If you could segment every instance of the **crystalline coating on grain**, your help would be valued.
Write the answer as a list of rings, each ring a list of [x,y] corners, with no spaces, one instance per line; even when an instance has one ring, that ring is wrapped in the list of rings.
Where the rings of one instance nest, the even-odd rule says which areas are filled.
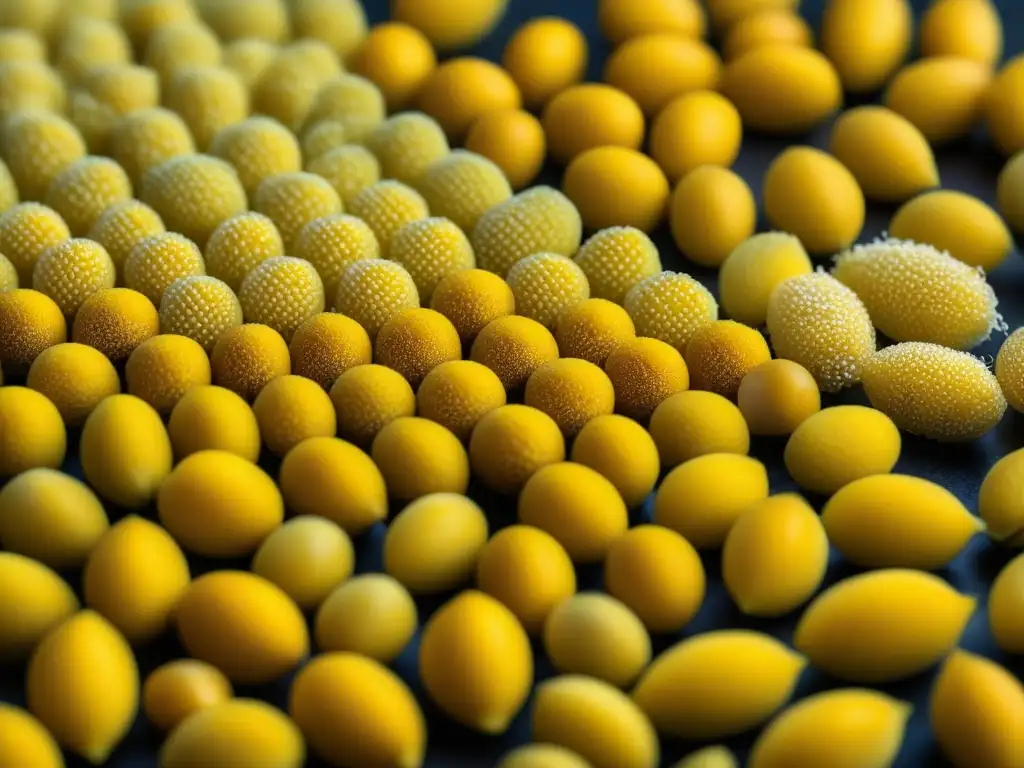
[[[233,167],[222,160],[205,155],[193,155],[175,157],[147,171],[142,181],[140,198],[160,214],[169,230],[179,232],[204,247],[212,232],[224,221],[247,210],[248,204],[244,189]]]
[[[389,257],[391,240],[395,233],[410,222],[427,218],[430,214],[429,207],[421,195],[413,188],[396,181],[385,180],[366,188],[355,197],[349,209],[350,213],[364,220],[374,232],[384,258]]]
[[[875,350],[875,331],[867,310],[854,292],[824,271],[790,277],[775,288],[768,304],[767,326],[776,356],[792,360],[804,366],[814,376],[823,392],[835,392],[860,382],[862,367]]]
[[[434,217],[409,223],[397,232],[392,239],[390,258],[406,267],[416,283],[419,294],[424,302],[430,299],[438,283],[449,274],[458,270],[472,268],[476,265],[472,248],[466,235],[453,221],[440,217]]]
[[[305,320],[324,310],[325,302],[323,283],[313,266],[305,260],[286,256],[276,256],[263,261],[244,279],[239,290],[239,297],[246,322],[265,324],[278,331],[286,341],[290,341],[292,334]]]
[[[136,111],[123,117],[113,127],[110,142],[111,156],[126,170],[134,185],[139,186],[147,171],[175,157],[192,154],[196,149],[189,127],[176,113],[160,107]]]
[[[316,157],[307,167],[308,171],[322,177],[330,183],[341,198],[343,205],[347,206],[365,189],[377,183],[381,178],[380,164],[374,155],[365,147],[358,145],[342,145],[331,149]]]
[[[176,280],[183,277],[206,274],[202,254],[194,242],[176,232],[167,232],[145,238],[134,247],[124,265],[124,279],[128,288],[141,292],[158,307],[165,291]]]
[[[242,310],[238,299],[227,284],[215,278],[207,276],[192,276],[179,279],[172,283],[165,292],[160,304],[160,316],[161,332],[185,336],[199,342],[207,352],[211,351],[218,338],[227,330],[242,324]]]
[[[334,309],[358,321],[373,340],[384,324],[404,310],[421,306],[419,296],[414,280],[400,264],[382,259],[368,259],[352,263],[344,272],[339,281]]]
[[[572,257],[579,248],[582,234],[582,223],[579,212],[570,200],[559,191],[547,186],[539,186],[518,194],[491,209],[480,218],[472,232],[471,239],[479,267],[503,276],[519,260],[535,253],[544,252]]]
[[[52,180],[62,170],[87,154],[85,141],[76,127],[58,115],[44,110],[26,110],[10,117],[4,124],[1,146],[5,160],[24,200],[40,200]]]
[[[423,195],[433,215],[448,218],[466,232],[471,232],[482,215],[494,206],[508,200],[512,195],[512,189],[504,174],[496,164],[481,155],[463,150],[456,150],[432,163],[415,183],[417,188]]]
[[[55,211],[39,203],[27,202],[15,206],[6,211],[0,218],[0,250],[11,262],[19,273],[20,282],[24,285],[30,285],[34,267],[39,257],[49,248],[71,237],[70,231],[61,216]]]
[[[507,282],[512,289],[518,314],[533,319],[549,328],[554,326],[562,312],[590,298],[590,287],[586,276],[577,264],[567,257],[550,253],[537,253],[519,261],[508,271]]]
[[[996,376],[1007,400],[1015,410],[1024,413],[1024,328],[1019,328],[1005,340],[999,351],[996,362]]]
[[[77,161],[60,172],[50,184],[46,196],[46,203],[63,217],[74,236],[81,237],[87,235],[103,213],[109,206],[132,199],[132,185],[126,173],[116,162],[104,157],[87,156]]]
[[[274,222],[268,217],[256,212],[247,212],[231,218],[220,224],[207,242],[205,253],[207,270],[210,275],[226,282],[232,289],[237,291],[246,275],[267,258],[284,255],[284,243]]]
[[[86,299],[102,289],[115,287],[116,271],[110,256],[100,244],[83,238],[64,241],[46,250],[37,261],[33,271],[33,288],[51,297],[66,315],[73,316]]]
[[[640,281],[660,272],[662,267],[658,249],[645,233],[635,228],[616,226],[599,231],[582,244],[574,260],[583,270],[589,280],[593,297],[621,303],[629,290]]]
[[[344,214],[336,214],[315,219],[304,226],[295,241],[291,251],[295,256],[309,261],[316,269],[324,283],[325,294],[331,301],[337,292],[337,286],[342,274],[351,263],[364,259],[380,259],[380,250],[374,233],[363,220]]]
[[[266,178],[259,186],[254,199],[253,208],[272,219],[277,226],[287,249],[291,247],[302,228],[309,222],[322,217],[341,213],[343,207],[337,192],[325,179],[307,172],[280,173]]]
[[[852,289],[865,305],[875,326],[893,341],[924,341],[959,349],[969,349],[988,339],[993,330],[1005,330],[1005,325],[997,311],[997,297],[982,272],[929,245],[894,239],[886,239],[855,247],[839,255],[832,275]]]
[[[996,378],[983,361],[967,353],[924,342],[905,342],[888,347],[871,356],[864,364],[862,378],[865,391],[872,405],[890,417],[897,426],[913,434],[941,441],[964,441],[980,437],[1000,421],[1007,407],[1007,402]]]
[[[263,180],[277,174],[300,172],[302,163],[301,152],[296,138],[286,127],[272,118],[255,116],[224,128],[212,140],[209,150],[210,154],[229,162],[236,170],[248,196],[253,197]]]
[[[432,118],[420,112],[404,112],[393,116],[377,127],[366,139],[366,146],[377,157],[381,167],[381,178],[398,180],[407,183],[412,183],[423,173],[430,164],[448,154],[450,149],[446,135],[440,125]]]
[[[683,352],[691,336],[697,329],[718,319],[718,306],[712,294],[699,282],[687,274],[664,271],[638,282],[626,295],[624,305],[633,320],[638,336],[654,338],[667,343]]]
[[[161,218],[151,207],[137,200],[131,199],[109,206],[100,217],[89,234],[89,238],[103,245],[112,259],[119,274],[122,272],[124,263],[135,246],[147,237],[166,232]]]

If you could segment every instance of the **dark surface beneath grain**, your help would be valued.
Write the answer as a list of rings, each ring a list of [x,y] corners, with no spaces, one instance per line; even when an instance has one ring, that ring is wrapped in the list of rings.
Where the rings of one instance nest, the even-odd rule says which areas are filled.
[[[942,446],[908,436],[896,471],[924,477],[948,487],[973,511],[980,483],[992,462],[1024,444],[1024,417],[1011,412],[994,431],[976,443],[960,446]],[[510,748],[529,741],[529,702],[503,738],[484,737],[452,724],[427,702],[416,676],[417,640],[399,658],[396,669],[412,685],[428,716],[429,746],[427,767],[489,768]],[[988,629],[985,607],[990,582],[1013,554],[993,547],[980,535],[942,575],[960,591],[978,596],[979,607],[962,640],[963,647],[999,660],[1020,675],[1024,670],[1024,662],[998,653]],[[474,53],[496,60],[511,34],[525,19],[553,13],[570,18],[582,27],[592,43],[590,79],[598,79],[607,48],[597,32],[595,0],[510,0],[510,10],[500,26]],[[768,632],[789,643],[799,612],[778,621],[756,621],[739,614],[722,587],[718,555],[705,556],[709,585],[706,601],[697,617],[679,636],[654,638],[655,653],[683,637],[717,628],[750,628]],[[980,134],[971,141],[939,152],[939,163],[943,184],[994,202],[995,179],[1002,162]],[[945,765],[934,744],[927,721],[927,700],[933,673],[883,689],[912,703],[915,707],[897,767]],[[770,160],[789,143],[810,143],[824,148],[830,127],[824,126],[810,136],[786,141],[747,136],[735,167],[760,197],[761,178]],[[1024,324],[1024,261],[1018,251],[990,275],[1004,316],[1012,329]],[[118,768],[146,768],[156,765],[160,738],[140,715],[131,733],[106,764]],[[752,453],[769,467],[772,493],[796,489],[782,463],[783,440],[755,440]],[[1024,7],[1016,0],[997,0],[1007,32],[1006,50],[1011,56],[1024,49]],[[664,228],[656,236],[666,269],[690,272],[715,291],[715,274],[683,260]],[[382,525],[357,541],[358,572],[381,570]],[[511,502],[475,488],[470,493],[485,507],[494,530],[514,522],[515,510]],[[184,654],[173,637],[138,652],[142,676],[164,661]],[[24,667],[0,670],[0,700],[24,704]],[[263,697],[284,709],[290,679],[260,689],[240,688],[237,694]],[[893,209],[871,206],[862,242],[881,234]],[[797,696],[840,685],[812,669],[801,678]],[[663,742],[666,767],[694,748],[693,744]],[[834,556],[827,576],[828,585],[856,571]],[[248,563],[203,562],[191,559],[194,575],[214,568],[247,567]],[[599,568],[580,572],[580,589],[600,589]],[[386,0],[365,0],[370,17],[375,22],[386,17]],[[866,402],[860,388],[826,399],[827,403]],[[540,648],[535,645],[538,680],[553,673]],[[993,358],[1003,338],[1001,333],[975,352]],[[816,25],[822,4],[817,0],[804,0],[804,11]],[[422,620],[450,594],[419,602]],[[744,757],[757,732],[728,743]],[[558,186],[561,170],[548,167],[539,181]],[[65,470],[81,476],[81,469],[73,447]],[[268,471],[276,474],[277,462],[263,462]],[[926,0],[911,0],[919,13]],[[84,766],[83,762],[71,758],[68,766]],[[77,587],[78,573],[67,575]],[[649,508],[635,516],[647,518]],[[322,765],[311,757],[308,766]],[[112,520],[122,514],[110,509]],[[811,499],[820,508],[821,499]]]

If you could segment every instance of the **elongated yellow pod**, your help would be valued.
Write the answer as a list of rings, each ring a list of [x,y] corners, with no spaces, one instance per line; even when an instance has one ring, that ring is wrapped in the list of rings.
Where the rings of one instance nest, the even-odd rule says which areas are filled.
[[[932,149],[924,135],[907,119],[885,107],[869,105],[848,110],[836,120],[832,130],[829,148],[831,153],[851,171],[867,198],[885,202],[902,202],[925,190],[938,186],[940,182],[938,169]]]
[[[1024,449],[1019,449],[998,460],[986,474],[979,491],[978,504],[978,512],[987,527],[989,536],[995,541],[1017,547],[1024,545],[1024,462]]]
[[[1007,408],[1007,403],[996,378],[983,361],[971,355],[934,344],[919,342],[905,342],[885,348],[868,359],[863,367],[862,382],[871,405],[889,416],[898,427],[910,433],[941,441],[952,442],[973,440],[985,434],[1001,420]]]
[[[313,752],[332,765],[371,765],[392,768],[417,768],[422,764],[426,746],[426,729],[420,707],[404,682],[393,672],[378,662],[354,653],[326,653],[315,658],[297,674],[291,690],[289,714],[301,730]]]
[[[10,704],[0,703],[0,765],[12,768],[64,768],[64,761],[59,748],[53,738],[39,721],[26,711]]]
[[[835,66],[846,90],[855,93],[866,93],[880,88],[899,67],[907,56],[912,42],[913,12],[907,0],[831,0],[825,5],[819,39],[820,48]]]
[[[994,330],[1006,327],[997,309],[998,302],[995,293],[980,271],[928,244],[890,238],[855,247],[838,255],[832,275],[855,292],[864,304],[876,328],[894,341],[923,341],[963,350],[970,349],[988,339]]]
[[[958,649],[946,660],[932,689],[930,700],[930,721],[935,737],[948,759],[958,768],[974,768],[978,766],[1008,766],[1024,765],[1024,687],[1012,673],[993,661]]]
[[[969,265],[991,271],[1004,261],[1013,248],[1012,235],[1003,220],[995,210],[976,197],[954,190],[936,190],[916,197],[897,210],[890,222],[888,233],[893,238],[928,243]]]
[[[771,295],[768,306],[767,325],[776,356],[799,363],[813,375],[822,392],[836,392],[861,381],[863,367],[875,351],[875,331],[866,309],[855,293],[823,271],[790,277],[777,286]]]
[[[170,534],[159,525],[131,514],[112,526],[95,546],[83,571],[83,588],[86,604],[107,618],[132,644],[141,644],[152,640],[165,631],[170,624],[178,602],[188,588],[191,579],[189,567],[184,555]]]
[[[78,613],[49,634],[38,647],[29,664],[26,688],[29,709],[63,747],[100,766],[129,730],[137,711],[139,692],[138,668],[130,647],[124,638],[113,626],[94,611],[86,610]]]
[[[800,487],[821,494],[832,494],[851,482],[866,476],[888,473],[893,469],[901,453],[902,441],[897,427],[886,415],[874,409],[858,405],[840,405],[824,409],[809,417],[797,427],[786,444],[784,459],[787,470]]]
[[[233,683],[260,684],[276,679],[298,665],[309,651],[308,629],[301,611],[281,589],[260,576],[243,571],[212,571],[196,579],[179,603],[176,614],[177,631],[190,656],[217,666]]]
[[[565,747],[581,756],[594,768],[654,768],[659,764],[660,746],[654,729],[646,716],[627,695],[610,685],[592,678],[575,675],[565,675],[550,679],[537,686],[533,707],[533,740]]]
[[[1019,555],[1004,567],[992,584],[988,600],[989,622],[991,631],[998,645],[1007,652],[1024,655],[1024,555]]]
[[[1003,27],[997,7],[989,0],[934,0],[920,21],[920,50],[922,56],[956,56],[977,62],[990,68],[997,63],[1003,51]]]
[[[848,247],[859,237],[865,222],[865,206],[864,195],[855,177],[841,161],[818,149],[808,146],[791,146],[780,153],[765,172],[763,187],[764,209],[769,222],[776,229],[788,232],[798,237],[809,253],[830,254]]]
[[[863,689],[848,688],[825,692],[803,699],[785,711],[768,726],[754,745],[747,768],[822,768],[890,768],[902,745],[906,725],[911,713],[911,706],[880,693]]]
[[[451,600],[434,613],[423,629],[419,655],[420,676],[428,695],[453,719],[482,733],[497,734],[505,732],[529,695],[533,679],[533,654],[527,634],[513,613],[494,598],[475,590],[467,590]]]
[[[789,700],[799,677],[808,662],[805,658],[769,635],[747,630],[719,630],[701,634],[683,641],[668,649],[655,659],[635,687],[632,698],[651,720],[659,733],[688,739],[714,739],[741,733],[756,727],[765,721]],[[714,690],[714,697],[706,694]]]
[[[720,85],[722,93],[738,108],[745,127],[753,130],[781,134],[799,134],[808,131],[839,109],[842,103],[842,87],[839,75],[831,62],[820,53],[812,49],[783,45],[771,45],[755,49],[739,57],[725,68]]]
[[[1020,413],[1024,413],[1024,326],[1011,333],[1003,343],[996,358],[995,375],[1010,406]]]
[[[590,764],[580,756],[568,749],[552,744],[529,744],[517,748],[506,754],[496,768],[591,768]]]
[[[728,535],[723,549],[722,574],[727,591],[743,613],[754,616],[769,617],[781,616],[793,610],[810,598],[822,583],[828,563],[829,542],[817,512],[798,494],[778,494],[752,506],[740,516]]]
[[[875,475],[854,481],[837,492],[824,507],[821,519],[829,540],[845,558],[862,567],[877,568],[897,567],[932,570],[944,567],[960,553],[973,535],[984,529],[982,521],[969,512],[954,494],[942,487],[925,479],[904,475]]]
[[[1020,233],[1024,232],[1024,152],[1017,152],[1006,162],[997,179],[996,198],[998,210],[1011,229],[1015,232]]]
[[[40,562],[13,552],[0,552],[0,615],[5,617],[0,626],[0,662],[24,661],[49,631],[58,626],[79,609],[79,602],[71,587],[55,572]]]
[[[80,455],[85,478],[101,497],[120,506],[132,509],[140,508],[152,500],[160,485],[171,471],[173,455],[170,440],[158,413],[144,401],[132,395],[122,394],[108,397],[97,406],[87,418],[81,434]]]
[[[277,768],[299,768],[305,763],[305,746],[298,728],[282,712],[265,702],[252,699],[237,698],[215,704],[195,712],[187,718],[170,734],[161,751],[160,768],[191,768],[198,765],[235,766],[273,765]]]
[[[966,136],[979,120],[984,109],[984,98],[993,74],[985,64],[954,56],[935,56],[921,59],[905,67],[893,78],[883,97],[883,103],[915,125],[933,146]]]
[[[937,576],[907,569],[885,569],[844,579],[822,593],[808,606],[795,631],[793,644],[817,667],[836,677],[858,683],[875,684],[899,680],[921,672],[936,664],[956,645],[976,606],[976,599],[958,592]]]

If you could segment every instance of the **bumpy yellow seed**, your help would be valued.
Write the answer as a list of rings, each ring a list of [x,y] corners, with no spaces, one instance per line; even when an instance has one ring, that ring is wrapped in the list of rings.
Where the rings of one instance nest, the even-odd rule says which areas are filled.
[[[629,290],[639,282],[662,271],[662,266],[658,249],[646,234],[634,227],[612,227],[598,232],[586,240],[574,257],[588,279],[593,297],[621,304]]]
[[[239,299],[246,321],[267,325],[278,331],[285,340],[289,341],[297,328],[307,319],[324,310],[325,298],[322,280],[309,262],[297,258],[285,256],[275,256],[263,261],[246,276],[239,290]]]
[[[634,322],[638,335],[659,339],[683,351],[696,330],[718,319],[718,306],[712,294],[698,281],[687,274],[665,271],[640,281],[626,294],[624,305]]]
[[[924,342],[905,342],[888,347],[868,358],[863,367],[863,382],[865,391],[871,404],[891,417],[898,427],[909,432],[940,441],[964,441],[979,438],[1000,421],[1006,410],[1007,402],[996,378],[983,361],[969,354]]]
[[[206,351],[210,352],[218,339],[226,331],[242,324],[242,309],[236,296],[227,284],[215,278],[206,276],[193,276],[178,279],[170,285],[163,295],[160,305],[161,332],[186,336],[200,343]]]
[[[730,399],[735,399],[742,381],[748,372],[757,366],[771,359],[771,353],[763,336],[756,330],[730,320],[719,320],[700,328],[692,335],[685,349],[685,359],[690,378],[690,385],[693,389],[713,391]]]
[[[814,376],[823,392],[835,392],[859,382],[865,365],[875,351],[875,331],[867,310],[854,292],[827,273],[819,271],[785,279],[773,291],[768,305],[767,326],[776,356],[792,360],[804,366]]]
[[[102,289],[115,287],[116,271],[112,260],[103,247],[93,241],[83,238],[67,240],[48,249],[40,256],[33,270],[32,287],[50,296],[67,316],[73,317],[85,300]]]

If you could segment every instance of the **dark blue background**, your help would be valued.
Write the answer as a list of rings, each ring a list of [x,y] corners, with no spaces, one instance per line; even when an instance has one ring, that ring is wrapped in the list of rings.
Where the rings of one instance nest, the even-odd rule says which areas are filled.
[[[962,446],[939,446],[906,435],[903,454],[896,471],[929,478],[953,490],[972,511],[984,474],[994,461],[1024,444],[1024,417],[1010,412],[999,427],[979,442]],[[529,704],[503,738],[486,738],[454,725],[428,703],[416,678],[416,641],[400,657],[396,667],[415,690],[428,716],[429,744],[428,767],[490,768],[513,746],[529,741]],[[1020,675],[1024,662],[1007,658],[997,651],[988,629],[985,605],[990,582],[1014,553],[995,549],[980,535],[943,575],[955,588],[978,597],[980,605],[964,636],[962,647],[996,658]],[[595,0],[513,0],[501,25],[472,52],[490,59],[499,59],[506,41],[518,26],[531,17],[554,14],[570,18],[586,32],[592,46],[589,79],[598,80],[608,48],[598,33]],[[698,616],[679,636],[654,638],[655,653],[686,636],[716,628],[743,627],[767,631],[789,642],[798,614],[778,621],[758,621],[742,616],[732,605],[723,588],[717,555],[704,558],[709,580],[708,596]],[[943,186],[970,192],[993,204],[995,180],[1003,160],[989,148],[981,131],[975,138],[938,154]],[[916,705],[897,766],[945,765],[933,742],[927,722],[927,700],[933,673],[883,689]],[[735,167],[760,198],[761,178],[770,160],[789,143],[810,143],[824,148],[828,135],[828,125],[809,136],[785,141],[747,136]],[[1018,251],[989,277],[1001,301],[1000,307],[1012,329],[1024,324],[1024,263]],[[141,714],[131,733],[107,764],[119,768],[148,768],[156,765],[160,739]],[[752,452],[769,466],[773,493],[796,489],[781,463],[783,440],[755,440]],[[1006,56],[1012,56],[1024,50],[1024,5],[1017,0],[997,0],[1006,30]],[[665,229],[656,234],[665,268],[690,272],[716,290],[715,274],[687,262],[679,255]],[[379,526],[357,543],[359,571],[381,570],[380,551],[384,528]],[[164,661],[184,654],[173,637],[138,652],[142,676]],[[475,488],[470,492],[487,510],[494,530],[514,521],[514,505]],[[23,704],[24,667],[0,671],[0,699]],[[263,697],[286,708],[288,679],[260,689],[238,689],[237,694]],[[872,239],[882,231],[892,213],[892,208],[871,207],[862,241]],[[808,669],[800,683],[798,696],[840,684]],[[664,743],[664,765],[668,766],[694,748],[694,744]],[[387,18],[386,0],[364,0],[372,23]],[[834,557],[828,573],[828,583],[856,572]],[[599,569],[587,569],[580,573],[580,588],[600,588]],[[816,27],[823,3],[817,0],[804,0],[804,13]],[[215,567],[247,567],[247,563],[208,563],[192,559],[194,575]],[[553,673],[540,648],[536,647],[537,674],[541,679]],[[757,733],[728,743],[743,757]],[[866,402],[858,388],[828,402]],[[449,596],[420,601],[421,619]],[[547,167],[540,181],[558,186],[561,170]],[[1001,334],[977,352],[993,357],[1002,339]],[[65,470],[81,475],[73,447]],[[911,0],[918,13],[927,5],[926,0]],[[269,460],[264,464],[269,472],[276,472],[276,464]],[[68,766],[84,766],[83,762],[70,758]],[[67,575],[77,586],[78,573]],[[112,520],[121,515],[111,508]],[[321,765],[311,757],[309,766]]]

